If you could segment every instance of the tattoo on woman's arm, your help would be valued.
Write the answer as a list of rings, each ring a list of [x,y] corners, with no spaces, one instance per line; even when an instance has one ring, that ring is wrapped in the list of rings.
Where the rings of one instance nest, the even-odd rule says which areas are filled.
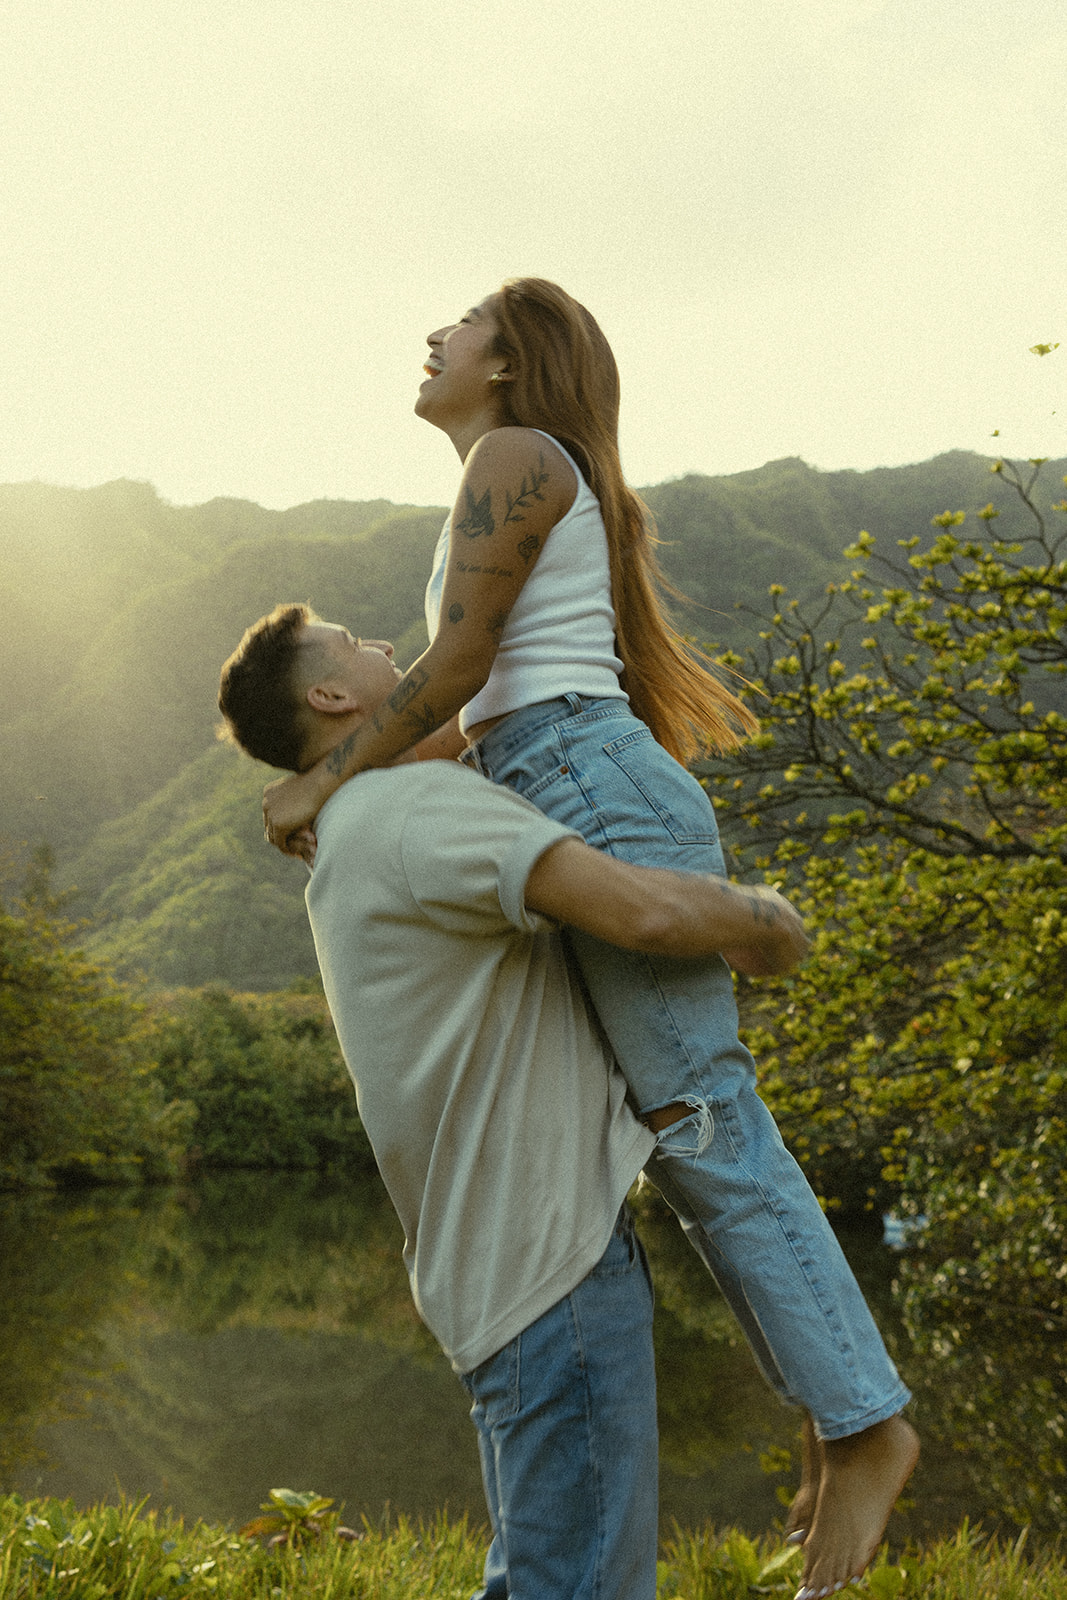
[[[491,536],[495,530],[495,523],[491,509],[491,489],[487,488],[481,499],[476,499],[472,490],[468,484],[465,489],[467,507],[467,515],[458,523],[458,530],[466,535],[470,540],[483,535],[487,537]]]
[[[425,687],[429,679],[429,672],[427,668],[417,666],[410,669],[389,697],[387,704],[394,713],[401,714],[406,710],[412,701]]]
[[[439,719],[428,701],[423,701],[421,705],[411,704],[403,714],[403,720],[416,734],[420,739],[425,738],[437,730],[439,723]]]
[[[325,759],[326,770],[333,775],[339,775],[343,773],[348,758],[353,747],[357,730],[354,730],[328,753]]]
[[[466,574],[480,574],[486,576],[504,577],[509,578],[513,576],[513,569],[494,565],[473,564],[467,563],[457,558],[455,565],[457,571]]]
[[[417,697],[422,693],[429,680],[429,669],[417,666],[412,668],[389,697],[387,705],[400,719],[420,737],[426,737],[436,729],[440,720],[428,701],[423,700],[421,704],[416,704]]]
[[[549,474],[545,467],[544,457],[542,453],[539,458],[539,470],[531,467],[528,474],[524,474],[518,495],[513,498],[510,492],[506,492],[507,512],[504,520],[505,524],[524,520],[523,511],[529,507],[530,500],[543,501],[545,497],[541,491],[549,479]]]

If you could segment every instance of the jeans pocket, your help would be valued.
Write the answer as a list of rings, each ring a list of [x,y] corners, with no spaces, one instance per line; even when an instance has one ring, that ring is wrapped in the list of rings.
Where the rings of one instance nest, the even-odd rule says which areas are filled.
[[[677,843],[719,846],[718,828],[710,800],[696,779],[658,745],[649,729],[641,726],[603,746],[604,752],[639,793]]]

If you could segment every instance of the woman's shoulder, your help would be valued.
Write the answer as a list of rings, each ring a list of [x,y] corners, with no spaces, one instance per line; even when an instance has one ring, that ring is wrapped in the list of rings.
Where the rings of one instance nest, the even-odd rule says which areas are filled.
[[[561,464],[572,465],[566,450],[548,433],[531,427],[515,425],[504,425],[488,431],[479,438],[467,458],[468,465],[475,456],[484,459],[489,457],[502,460],[529,458],[536,460],[539,454]]]
[[[526,426],[500,426],[482,435],[469,453],[465,463],[465,477],[507,478],[523,484],[523,493],[535,494],[539,500],[548,495],[563,502],[559,515],[572,504],[581,479],[567,452],[547,433]]]

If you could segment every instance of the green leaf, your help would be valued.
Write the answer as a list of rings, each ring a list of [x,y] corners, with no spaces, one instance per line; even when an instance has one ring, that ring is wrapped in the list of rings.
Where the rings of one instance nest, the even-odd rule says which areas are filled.
[[[797,1546],[784,1546],[773,1555],[761,1568],[758,1575],[757,1582],[763,1584],[770,1578],[801,1561],[803,1557],[803,1550]]]

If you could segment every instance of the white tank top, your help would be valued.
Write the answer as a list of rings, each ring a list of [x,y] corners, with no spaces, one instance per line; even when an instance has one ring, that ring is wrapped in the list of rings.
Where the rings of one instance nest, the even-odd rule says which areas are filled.
[[[568,692],[589,696],[628,698],[618,680],[624,666],[616,651],[607,539],[599,505],[573,459],[551,436],[546,435],[574,469],[578,487],[573,505],[552,530],[508,618],[487,684],[460,712],[460,730]],[[431,640],[438,630],[452,516],[447,517],[438,542],[425,598],[425,618]]]

